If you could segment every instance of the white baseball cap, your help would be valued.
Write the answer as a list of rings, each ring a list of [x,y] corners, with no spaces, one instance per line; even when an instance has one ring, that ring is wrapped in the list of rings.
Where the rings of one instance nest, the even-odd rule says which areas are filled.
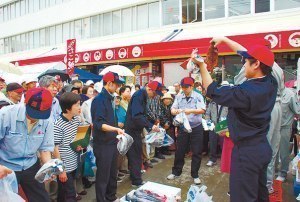
[[[87,86],[88,86],[92,84],[93,84],[95,83],[91,80],[89,80],[84,84]]]

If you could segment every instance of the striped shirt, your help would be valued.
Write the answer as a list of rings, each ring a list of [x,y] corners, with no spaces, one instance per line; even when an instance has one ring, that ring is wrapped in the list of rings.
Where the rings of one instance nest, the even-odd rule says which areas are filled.
[[[70,121],[61,114],[54,124],[54,141],[55,145],[58,145],[59,150],[61,158],[61,159],[64,163],[66,172],[71,172],[78,168],[78,158],[79,154],[71,149],[70,144],[75,137],[77,133],[78,127],[80,125],[80,121],[78,117],[72,117],[74,118]]]

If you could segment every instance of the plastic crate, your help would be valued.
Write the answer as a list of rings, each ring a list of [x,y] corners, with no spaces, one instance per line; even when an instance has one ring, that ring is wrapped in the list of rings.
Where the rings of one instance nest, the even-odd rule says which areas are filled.
[[[277,180],[275,180],[274,179],[273,184],[274,193],[270,194],[269,197],[270,202],[282,202],[282,182]]]

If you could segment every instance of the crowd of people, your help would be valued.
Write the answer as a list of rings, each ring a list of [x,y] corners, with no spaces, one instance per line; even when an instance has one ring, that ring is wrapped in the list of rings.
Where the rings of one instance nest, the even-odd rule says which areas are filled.
[[[205,63],[195,59],[195,51],[190,58],[199,68],[202,81],[196,81],[191,77],[186,77],[172,86],[167,87],[156,81],[151,81],[144,86],[128,86],[117,73],[109,72],[103,76],[103,89],[95,89],[92,80],[85,83],[79,80],[72,80],[70,84],[63,83],[59,76],[44,76],[37,81],[31,78],[21,84],[15,83],[5,84],[5,80],[0,77],[0,90],[5,89],[5,93],[0,92],[0,179],[14,171],[21,187],[29,201],[77,201],[87,194],[86,189],[95,183],[97,202],[117,201],[117,184],[122,182],[126,174],[130,176],[132,187],[137,188],[144,184],[142,174],[148,169],[155,169],[153,164],[175,153],[174,163],[170,173],[166,178],[171,181],[182,174],[185,158],[191,157],[191,175],[194,184],[201,185],[199,173],[202,157],[206,152],[210,157],[205,166],[215,166],[221,152],[221,170],[230,174],[230,189],[228,193],[232,202],[249,201],[268,201],[269,195],[274,192],[272,183],[275,175],[276,159],[280,158],[280,170],[277,180],[285,181],[287,177],[288,165],[290,161],[290,139],[296,132],[292,128],[295,116],[300,114],[300,104],[297,100],[295,90],[284,87],[283,71],[274,60],[274,54],[268,49],[269,43],[263,40],[251,47],[245,47],[225,37],[211,39],[217,47],[222,42],[242,57],[243,66],[239,74],[235,77],[234,84],[214,82],[207,70]],[[94,180],[82,175],[81,155],[88,149],[80,146],[73,150],[70,145],[76,136],[78,128],[82,125],[90,125],[92,129],[91,145],[95,157],[97,169]],[[52,158],[62,159],[65,166],[64,172],[57,176],[56,181],[46,182],[46,186],[33,179],[39,168]],[[174,144],[167,147],[154,147],[150,145],[150,151],[144,140],[149,132],[159,132],[162,127],[174,140]],[[130,134],[134,141],[125,157],[118,153],[116,135]],[[185,114],[192,129],[188,132],[183,126],[173,126],[173,119],[181,113]],[[215,125],[225,120],[228,124],[228,131],[217,132],[214,128],[207,129],[203,126],[209,122]]]

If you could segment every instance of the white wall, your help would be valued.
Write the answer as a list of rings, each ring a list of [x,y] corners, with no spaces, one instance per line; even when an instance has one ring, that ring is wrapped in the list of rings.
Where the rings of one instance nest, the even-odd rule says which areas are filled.
[[[2,38],[30,31],[49,26],[69,21],[80,18],[87,17],[92,15],[114,10],[121,8],[125,8],[133,5],[142,4],[148,2],[152,2],[148,0],[72,0],[58,5],[41,10],[35,13],[29,14],[4,23],[0,23],[0,38]]]

